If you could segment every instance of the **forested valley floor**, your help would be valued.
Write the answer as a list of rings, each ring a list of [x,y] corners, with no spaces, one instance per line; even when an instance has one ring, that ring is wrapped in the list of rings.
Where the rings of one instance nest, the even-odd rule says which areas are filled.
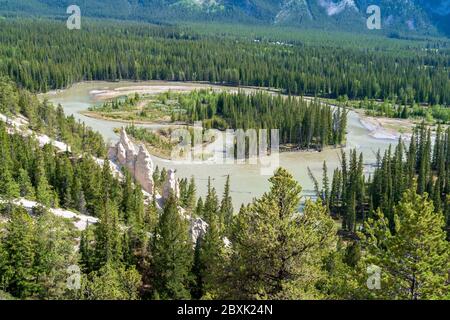
[[[228,177],[224,194],[218,195],[210,179],[206,198],[197,198],[195,178],[179,180],[180,195],[171,194],[161,207],[155,197],[147,197],[126,168],[117,174],[107,159],[107,147],[100,134],[64,114],[62,107],[37,99],[35,93],[68,86],[80,80],[156,79],[204,81],[280,88],[287,94],[320,96],[335,99],[390,99],[397,106],[446,108],[450,100],[449,58],[447,41],[431,39],[427,48],[410,47],[411,51],[342,47],[297,42],[282,44],[224,37],[219,43],[214,35],[191,32],[175,27],[90,22],[79,32],[69,32],[57,21],[8,20],[0,20],[0,113],[6,121],[0,123],[0,298],[11,299],[392,299],[450,299],[449,277],[450,263],[449,225],[450,209],[450,130],[443,119],[434,117],[438,124],[434,133],[425,122],[417,127],[409,143],[402,141],[378,156],[372,175],[364,174],[364,160],[357,150],[341,154],[341,167],[329,173],[325,162],[321,179],[312,176],[318,200],[308,200],[300,213],[302,187],[285,168],[278,168],[270,179],[270,190],[247,206],[233,209],[229,181],[240,177]],[[334,121],[337,116],[324,106],[264,95],[220,94],[200,95],[197,91],[186,103],[185,121],[205,120],[213,127],[246,125],[260,127],[282,125],[284,141],[302,144],[333,145],[341,142],[345,133]],[[74,227],[73,221],[53,215],[50,208],[61,208],[99,219],[81,230]],[[192,242],[186,216],[200,218],[209,225],[204,234]],[[39,145],[37,134],[44,134],[71,147],[61,151],[52,144]],[[309,132],[295,131],[303,121],[306,126],[312,118],[322,121],[314,135],[308,137]],[[155,191],[159,193],[168,174],[165,168],[157,168],[154,173]],[[35,200],[39,205],[28,211],[17,203],[17,199]],[[80,277],[80,287],[74,288],[66,284],[74,269]],[[380,275],[380,288],[370,287],[368,279],[378,271]],[[25,128],[15,126],[15,119],[26,119]],[[35,135],[24,134],[24,129],[31,130]],[[275,108],[282,105],[286,115]]]

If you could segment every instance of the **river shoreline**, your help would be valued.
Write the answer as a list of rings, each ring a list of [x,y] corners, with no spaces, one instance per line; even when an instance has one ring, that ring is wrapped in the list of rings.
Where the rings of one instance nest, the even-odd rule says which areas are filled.
[[[283,94],[281,90],[275,88],[247,86],[235,86],[217,83],[213,83],[201,81],[173,81],[155,80],[131,81],[126,79],[119,81],[83,81],[75,83],[67,88],[54,90],[39,94],[47,97],[57,95],[78,86],[94,84],[102,82],[113,85],[125,84],[114,88],[102,88],[90,90],[90,94],[93,101],[99,102],[119,97],[136,93],[150,95],[155,95],[169,91],[186,93],[194,90],[209,89],[216,91],[220,91],[225,90],[231,92],[236,92],[243,90],[250,92],[265,91],[274,94]],[[397,140],[401,137],[409,139],[414,125],[413,121],[409,119],[394,119],[382,117],[374,117],[365,115],[363,110],[355,109],[351,108],[353,112],[357,113],[360,118],[360,123],[370,132],[369,135],[378,140]],[[131,124],[131,123],[143,125],[188,125],[185,123],[173,123],[165,121],[151,121],[116,119],[102,116],[91,111],[86,110],[80,113],[86,116],[96,119]],[[335,108],[337,106],[323,99],[319,98],[322,103]],[[312,101],[316,97],[309,96],[297,97]]]
[[[79,113],[83,115],[95,119],[106,121],[117,122],[129,125],[141,125],[150,126],[154,128],[151,130],[158,130],[158,126],[165,127],[174,127],[172,128],[188,126],[192,128],[194,125],[183,122],[153,121],[131,120],[121,119],[117,119],[106,117],[94,111],[85,111]],[[302,149],[294,147],[289,144],[280,144],[279,149],[279,153],[319,153],[328,150],[337,150],[345,148],[345,145],[334,146],[332,145],[325,146],[319,150],[314,148]],[[164,155],[164,152],[153,146],[148,143],[134,139],[138,142],[144,143],[149,149],[150,154],[157,157],[161,159],[170,161],[172,159]],[[217,129],[212,129],[218,133],[225,134],[225,131]],[[211,143],[201,145],[204,147],[211,145]]]
[[[363,126],[371,133],[368,134],[376,139],[398,140],[400,138],[408,140],[411,138],[413,130],[416,125],[413,120],[409,119],[402,119],[381,117],[377,117],[369,116],[365,115],[363,110],[355,110],[360,116],[360,121]]]
[[[238,86],[224,83],[215,83],[204,81],[192,81],[160,80],[142,80],[122,79],[118,81],[106,80],[85,80],[73,83],[65,88],[51,90],[47,92],[43,92],[36,94],[39,96],[52,96],[60,94],[77,86],[102,83],[113,85],[123,83],[128,83],[133,84],[128,87],[140,87],[135,85],[144,84],[141,87],[155,86],[160,85],[165,87],[164,92],[170,89],[167,89],[168,85],[172,85],[175,87],[180,87],[187,86],[192,87],[199,86],[206,89],[211,87],[219,89],[236,90],[245,89],[243,90],[266,91],[275,94],[284,94],[281,89],[270,87],[262,87],[239,85]],[[95,90],[90,91],[94,95],[104,96],[101,94],[109,89],[99,89]],[[119,87],[114,89],[118,91],[116,96],[124,95],[125,88]],[[103,99],[108,99],[106,94]]]
[[[278,162],[272,164],[286,168],[303,187],[303,194],[307,197],[314,196],[314,187],[308,174],[309,168],[319,180],[321,180],[323,163],[327,162],[329,179],[331,177],[333,170],[341,165],[340,153],[355,149],[363,154],[365,164],[375,163],[377,151],[384,152],[392,143],[394,147],[398,141],[382,139],[376,139],[370,135],[371,131],[360,122],[361,116],[353,110],[349,110],[347,120],[347,138],[346,145],[338,149],[333,148],[325,149],[321,152],[314,151],[304,152],[293,151],[280,153]],[[231,176],[231,192],[233,199],[233,204],[237,209],[243,204],[249,204],[253,198],[259,197],[270,188],[269,178],[272,171],[263,170],[264,165],[259,162],[255,165],[249,162],[217,163],[210,161],[183,163],[161,159],[156,156],[152,156],[155,166],[168,169],[176,169],[178,178],[186,178],[195,177],[197,189],[197,195],[204,197],[207,192],[207,183],[210,178],[218,194],[222,194],[227,176]],[[123,122],[95,119],[82,114],[99,101],[92,92],[126,87],[131,93],[134,86],[142,86],[143,84],[151,86],[172,85],[184,85],[180,82],[164,82],[160,81],[142,82],[112,82],[96,81],[75,84],[67,89],[54,91],[47,95],[40,95],[47,98],[56,105],[61,104],[66,114],[74,116],[77,121],[85,122],[86,125],[101,133],[107,143],[113,144],[119,139],[113,129],[123,126]],[[193,84],[189,84],[192,89],[211,88],[212,84]],[[157,128],[165,124],[135,124],[144,127]],[[244,88],[237,88],[225,87],[229,90],[238,90]],[[313,98],[303,97],[308,100]],[[331,103],[323,101],[329,105]]]

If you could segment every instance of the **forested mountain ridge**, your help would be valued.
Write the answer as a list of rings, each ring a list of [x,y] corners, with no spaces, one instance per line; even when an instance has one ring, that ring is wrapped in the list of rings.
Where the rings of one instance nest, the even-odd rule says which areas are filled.
[[[367,17],[366,9],[370,5],[379,5],[382,12],[382,21],[383,29],[387,32],[400,31],[408,33],[431,34],[438,32],[450,34],[450,4],[443,0],[426,1],[422,0],[308,0],[141,0],[128,0],[92,1],[82,0],[77,3],[82,9],[83,14],[90,17],[111,18],[171,23],[183,21],[227,21],[273,25],[285,25],[303,27],[313,27],[323,29],[364,31]],[[65,16],[65,10],[74,1],[64,0],[0,0],[0,12],[11,14],[23,14]]]

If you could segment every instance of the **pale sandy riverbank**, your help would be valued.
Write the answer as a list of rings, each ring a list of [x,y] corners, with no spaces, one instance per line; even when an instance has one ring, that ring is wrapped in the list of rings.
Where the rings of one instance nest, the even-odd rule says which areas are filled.
[[[110,89],[98,90],[91,90],[90,93],[94,100],[100,101],[137,93],[141,95],[155,95],[169,91],[178,92],[178,93],[183,92],[187,93],[194,90],[209,89],[216,91],[227,91],[232,93],[237,92],[240,88],[204,83],[193,83],[189,82],[183,83],[175,83],[171,82],[166,83],[157,82],[133,86],[127,86]],[[242,90],[256,91],[258,89],[246,88],[242,88]]]
[[[252,201],[253,197],[259,197],[271,187],[267,179],[271,176],[262,173],[263,165],[246,163],[222,164],[214,161],[188,164],[165,160],[153,157],[154,163],[161,168],[171,168],[177,170],[177,177],[188,178],[195,176],[197,187],[197,194],[202,197],[206,196],[208,177],[212,180],[218,194],[222,194],[227,176],[231,175],[231,191],[233,198],[233,205],[237,208]],[[66,90],[61,90],[57,93],[49,95],[48,99],[55,104],[62,104],[67,115],[72,115],[78,120],[84,122],[95,130],[101,133],[106,141],[113,143],[117,141],[117,136],[113,129],[123,126],[123,122],[109,121],[87,117],[81,113],[97,103],[90,92],[96,90],[101,91],[115,88],[150,85],[155,86],[182,85],[182,83],[158,81],[144,82],[134,82],[130,81],[116,82],[95,81],[75,84]],[[313,185],[308,173],[308,168],[320,179],[322,172],[323,161],[326,161],[330,174],[335,168],[340,166],[340,149],[329,149],[322,152],[288,152],[280,154],[278,166],[286,168],[302,186],[304,196],[308,197],[315,194]],[[359,115],[350,109],[348,116],[347,141],[344,151],[356,149],[363,154],[365,164],[375,163],[377,150],[384,152],[391,144],[395,146],[397,141],[381,139],[376,139],[369,135],[369,131],[361,124]],[[215,85],[194,83],[193,85],[207,88]],[[229,90],[250,90],[250,88],[233,88],[223,86]],[[140,125],[153,128],[158,125]]]
[[[410,139],[415,124],[412,120],[406,119],[396,119],[381,117],[376,117],[368,116],[364,115],[361,111],[356,112],[359,114],[361,124],[369,131],[370,131],[369,135],[376,139],[397,140],[401,137],[405,139]]]
[[[246,87],[248,86],[237,87],[201,82],[182,82],[153,80],[149,81],[127,82],[120,86],[114,86],[95,89],[88,91],[93,101],[103,101],[126,95],[130,95],[136,93],[143,95],[154,95],[169,91],[187,93],[194,90],[207,89],[211,89],[217,91],[226,91],[233,93],[243,90],[247,92],[256,92],[262,90],[276,94],[275,89],[266,88]],[[396,119],[366,116],[362,110],[353,110],[358,114],[361,125],[369,131],[369,136],[378,140],[397,140],[401,137],[408,139],[411,135],[412,129],[415,125],[413,121],[408,119]],[[88,111],[83,111],[84,115],[92,118],[110,121],[118,121],[123,123],[148,124],[154,124],[156,122],[138,121],[130,121],[118,119],[111,119],[97,115]],[[69,89],[60,89],[51,91],[45,94],[49,97],[62,93]],[[73,85],[76,86],[97,82],[93,81],[85,81]],[[168,124],[164,121],[156,123],[162,125]],[[303,97],[307,100],[312,100],[312,97]],[[111,82],[111,84],[119,84],[116,82]]]
[[[210,89],[218,91],[223,91],[236,92],[241,89],[250,92],[255,91],[260,89],[249,87],[240,88],[216,85],[207,83],[197,83],[187,82],[183,83],[165,82],[155,82],[138,85],[117,87],[118,88],[99,90],[91,90],[90,93],[95,101],[100,101],[115,98],[120,96],[129,95],[137,93],[143,95],[154,95],[169,91],[178,92],[188,92],[201,89]],[[357,111],[361,123],[366,129],[370,131],[369,135],[375,139],[388,140],[397,140],[401,137],[408,139],[411,135],[414,124],[411,120],[401,119],[396,119],[366,116],[362,111]],[[116,119],[109,119],[90,112],[84,112],[85,115],[96,118],[101,118],[104,120],[109,120],[129,122]],[[145,121],[142,121],[141,124],[149,124]],[[312,100],[308,97],[304,98],[308,100]]]

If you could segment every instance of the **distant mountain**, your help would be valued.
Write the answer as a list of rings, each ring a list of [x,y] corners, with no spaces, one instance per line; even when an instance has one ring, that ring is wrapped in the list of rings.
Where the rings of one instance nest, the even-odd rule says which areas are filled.
[[[364,31],[367,17],[366,10],[369,5],[380,5],[382,16],[382,29],[387,32],[397,32],[427,34],[445,33],[450,36],[450,0],[110,0],[106,1],[100,0],[0,0],[0,13],[14,14],[57,15],[61,16],[65,15],[65,8],[73,3],[80,6],[84,15],[94,17],[142,20],[154,22],[203,21],[218,21],[256,23],[271,25],[282,25],[352,31]]]
[[[418,0],[418,2],[428,13],[433,20],[433,24],[440,30],[450,36],[450,0]]]

